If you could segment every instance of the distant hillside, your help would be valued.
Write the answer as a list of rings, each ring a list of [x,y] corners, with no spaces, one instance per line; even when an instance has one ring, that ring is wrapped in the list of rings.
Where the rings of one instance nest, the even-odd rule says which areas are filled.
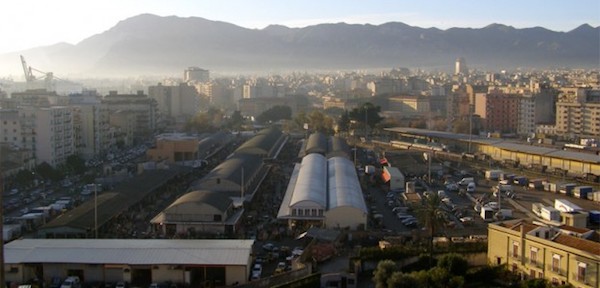
[[[273,25],[260,30],[248,29],[224,22],[212,21],[197,17],[183,18],[172,16],[166,17],[144,14],[121,21],[108,31],[89,37],[76,45],[60,44],[13,53],[0,55],[0,66],[5,70],[17,71],[21,68],[18,55],[23,54],[31,66],[60,75],[101,76],[111,75],[132,76],[158,74],[181,73],[187,66],[198,66],[222,73],[277,72],[299,70],[367,69],[372,68],[413,67],[451,71],[456,57],[466,57],[468,67],[476,67],[480,69],[543,68],[563,67],[598,68],[600,61],[600,27],[592,27],[585,24],[569,32],[555,32],[540,27],[519,29],[499,24],[492,24],[481,29],[457,28],[442,30],[434,28],[424,29],[397,22],[378,25],[323,24],[301,28],[290,28],[283,26]]]

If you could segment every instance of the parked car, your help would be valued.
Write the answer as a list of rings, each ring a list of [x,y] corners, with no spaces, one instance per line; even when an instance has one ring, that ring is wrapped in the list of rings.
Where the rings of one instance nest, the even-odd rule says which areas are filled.
[[[61,288],[80,288],[81,286],[80,278],[77,276],[70,276],[66,278],[60,287]]]

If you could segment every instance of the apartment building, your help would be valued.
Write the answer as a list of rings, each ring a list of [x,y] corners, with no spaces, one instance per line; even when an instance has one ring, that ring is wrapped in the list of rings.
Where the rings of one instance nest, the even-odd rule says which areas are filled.
[[[158,111],[163,115],[169,118],[175,118],[185,116],[193,116],[201,109],[201,97],[196,88],[185,83],[181,83],[178,85],[170,86],[162,85],[160,82],[157,86],[148,86],[148,96],[157,102]]]
[[[518,121],[517,134],[522,135],[530,135],[534,133],[536,129],[535,122],[535,106],[536,102],[535,100],[536,96],[529,94],[525,94],[520,97],[519,102],[518,117]]]
[[[489,132],[495,132],[516,133],[519,125],[519,112],[521,96],[517,94],[506,94],[498,90],[493,90],[488,93],[479,93],[475,94],[475,114],[478,114],[481,118],[484,129]]]
[[[555,284],[570,284],[576,287],[600,287],[600,235],[593,230],[568,226],[557,227],[534,223],[520,219],[488,224],[488,262],[493,265],[506,265],[508,269],[518,274],[523,278],[544,278]]]
[[[54,167],[64,163],[69,156],[75,154],[73,126],[73,115],[70,107],[64,106],[43,107],[25,106],[19,110],[19,116],[21,120],[22,138],[23,148],[33,150],[37,165],[38,164],[45,162]]]
[[[206,82],[210,81],[210,74],[209,70],[204,69],[197,67],[188,67],[190,68],[184,70],[184,82]]]
[[[19,117],[19,113],[17,109],[0,109],[0,142],[9,144],[9,146],[21,148],[23,147],[22,142],[21,130],[21,126]]]
[[[96,102],[96,104],[89,104],[71,105],[73,115],[74,137],[75,145],[77,152],[85,159],[90,159],[97,155],[101,155],[109,150],[112,144],[114,144],[112,134],[110,133],[109,116],[109,112],[106,106]]]
[[[600,90],[596,90],[580,88],[564,88],[560,90],[556,104],[556,133],[561,136],[572,138],[579,137],[600,137],[600,110]]]
[[[137,94],[119,94],[115,91],[111,91],[101,101],[108,109],[111,118],[117,113],[125,113],[132,116],[117,117],[120,119],[109,119],[111,125],[122,125],[115,127],[123,131],[131,132],[133,144],[143,142],[153,135],[157,128],[158,110],[156,100],[150,98],[141,91],[138,91]],[[126,121],[133,121],[132,123],[124,122]]]

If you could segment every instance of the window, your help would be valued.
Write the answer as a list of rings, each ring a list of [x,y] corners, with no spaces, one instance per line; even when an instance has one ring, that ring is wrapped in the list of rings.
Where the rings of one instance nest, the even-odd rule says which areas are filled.
[[[551,271],[553,272],[560,273],[560,264],[561,256],[557,254],[553,254],[552,259],[552,264]]]
[[[530,263],[533,265],[537,265],[537,256],[538,248],[534,247],[531,247],[530,252]]]
[[[305,215],[306,216],[310,216],[310,209],[305,209],[305,213],[304,211]]]
[[[513,251],[512,256],[516,258],[517,257],[519,257],[519,242],[515,241],[513,241]]]
[[[324,210],[323,209],[319,209],[319,216],[321,216],[322,217],[324,213]]]
[[[530,279],[532,279],[536,278],[536,271],[532,269],[530,269]]]
[[[292,216],[297,216],[297,209],[292,209]]]
[[[587,268],[587,264],[579,261],[577,271],[577,276],[576,280],[581,282],[585,282],[586,272]]]
[[[317,216],[317,210],[315,209],[311,209],[311,216]]]
[[[298,209],[298,216],[304,216],[304,213],[303,215],[304,210],[302,209]]]
[[[222,221],[222,215],[218,214],[214,214],[213,220],[214,222],[218,222]]]

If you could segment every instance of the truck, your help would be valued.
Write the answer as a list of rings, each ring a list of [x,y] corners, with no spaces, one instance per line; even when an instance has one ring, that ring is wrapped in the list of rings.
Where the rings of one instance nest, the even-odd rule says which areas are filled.
[[[486,170],[485,173],[485,179],[489,180],[493,180],[495,181],[499,180],[502,176],[503,172],[502,170]]]
[[[404,189],[405,185],[405,178],[398,168],[395,167],[385,166],[383,168],[383,173],[382,175],[384,182],[389,182],[390,188],[390,190],[399,190]]]
[[[546,206],[541,208],[541,213],[540,217],[545,220],[560,222],[561,219],[560,212],[559,210],[554,208],[550,206]]]
[[[365,173],[369,175],[373,175],[375,172],[375,166],[371,165],[366,165],[365,168]]]
[[[586,199],[588,194],[593,192],[593,187],[591,186],[575,186],[573,190],[573,196],[577,198]]]
[[[583,209],[577,205],[565,199],[555,199],[554,208],[555,208],[560,211],[565,212],[576,212],[583,211]]]
[[[494,220],[494,216],[495,212],[492,208],[488,207],[482,207],[480,213],[481,218],[485,221],[488,222],[490,222]]]

